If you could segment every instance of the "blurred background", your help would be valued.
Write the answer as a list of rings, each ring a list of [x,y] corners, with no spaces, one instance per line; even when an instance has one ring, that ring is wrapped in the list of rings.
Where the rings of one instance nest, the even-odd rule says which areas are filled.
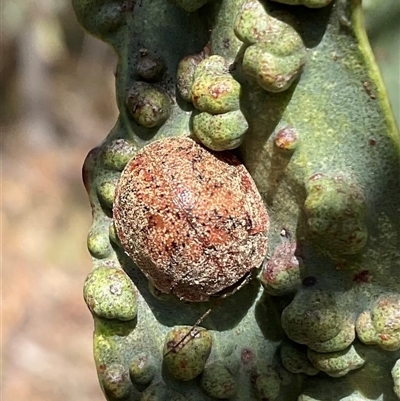
[[[0,354],[2,358],[0,394],[3,401],[98,401],[105,400],[98,385],[92,354],[92,318],[83,301],[82,292],[83,281],[92,267],[86,247],[86,235],[91,223],[91,212],[81,180],[81,166],[88,151],[101,142],[115,123],[117,116],[114,91],[114,73],[116,58],[112,50],[101,42],[85,34],[77,23],[69,0],[3,0],[1,4],[0,117],[1,139],[1,190],[2,338]],[[368,30],[375,54],[383,72],[397,121],[400,122],[400,0],[364,0],[364,6]]]

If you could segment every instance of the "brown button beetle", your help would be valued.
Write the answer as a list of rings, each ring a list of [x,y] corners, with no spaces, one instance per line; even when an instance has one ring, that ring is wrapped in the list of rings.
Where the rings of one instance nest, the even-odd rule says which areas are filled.
[[[254,182],[242,163],[229,152],[212,153],[189,138],[166,138],[154,142],[146,146],[131,159],[122,173],[116,189],[113,213],[117,233],[123,248],[158,290],[164,293],[172,293],[186,301],[206,301],[212,296],[217,296],[243,282],[252,270],[261,264],[267,251],[268,214]]]

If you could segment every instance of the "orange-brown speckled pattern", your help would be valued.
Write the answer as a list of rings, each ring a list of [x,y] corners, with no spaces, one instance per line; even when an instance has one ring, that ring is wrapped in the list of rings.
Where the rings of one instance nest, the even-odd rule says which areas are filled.
[[[262,262],[267,250],[268,214],[251,176],[237,158],[227,152],[214,154],[187,138],[167,138],[149,144],[129,162],[122,174],[116,190],[113,214],[118,235],[125,250],[154,285],[164,293],[173,293],[185,301],[205,301],[211,296],[235,284],[251,270],[258,267]]]

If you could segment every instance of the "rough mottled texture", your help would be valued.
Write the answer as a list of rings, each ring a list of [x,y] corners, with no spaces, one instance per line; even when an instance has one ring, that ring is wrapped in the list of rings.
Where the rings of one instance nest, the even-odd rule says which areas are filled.
[[[213,155],[189,138],[159,140],[147,146],[130,161],[121,175],[117,189],[113,213],[118,236],[124,248],[157,289],[165,293],[173,293],[183,300],[192,301],[204,301],[239,282],[253,269],[259,267],[266,253],[267,243],[268,215],[253,181],[239,160],[227,153]]]
[[[322,174],[315,174],[308,179],[307,190],[308,194],[304,206],[305,213],[307,217],[308,227],[311,233],[326,251],[330,251],[333,255],[354,254],[358,252],[365,246],[368,236],[366,225],[366,204],[364,195],[358,185],[345,177],[341,174],[331,177],[327,177]]]
[[[129,370],[130,376],[132,381],[137,384],[145,386],[151,383],[156,373],[155,361],[153,357],[149,353],[145,352],[138,352],[133,358]]]
[[[316,375],[320,370],[314,366],[308,358],[307,351],[307,347],[298,344],[290,341],[284,341],[281,346],[280,351],[280,357],[283,365],[289,372],[296,373],[303,373],[312,376]]]
[[[299,142],[299,139],[298,134],[294,128],[290,127],[286,127],[281,129],[276,133],[274,141],[277,148],[283,151],[289,152],[293,152],[298,146]]]
[[[325,342],[335,337],[339,334],[342,327],[342,323],[340,317],[340,311],[333,296],[329,293],[324,291],[313,291],[309,290],[298,294],[293,301],[282,313],[282,325],[289,338],[301,344],[307,344],[312,347],[316,343]]]
[[[101,266],[91,271],[85,282],[84,289],[84,298],[90,310],[98,316],[108,319],[131,320],[135,318],[137,313],[137,297],[136,290],[126,274],[122,269],[115,268],[107,266]]]
[[[165,340],[163,352],[163,362],[170,375],[175,379],[181,381],[188,381],[193,379],[199,375],[203,370],[211,351],[212,342],[212,338],[208,331],[199,327],[194,328],[188,327],[176,327],[169,332]]]
[[[108,177],[107,177],[103,180],[99,180],[97,187],[97,193],[99,200],[104,207],[111,209],[113,205],[116,185],[118,178],[119,177],[112,176]]]
[[[256,392],[256,399],[260,401],[267,400],[276,400],[280,393],[281,380],[278,374],[275,370],[271,369],[266,369],[266,371],[256,375],[253,379],[255,394]]]
[[[400,359],[399,359],[394,366],[391,372],[394,384],[394,391],[399,398],[400,398]]]
[[[100,227],[92,227],[88,234],[87,243],[88,249],[92,256],[98,259],[102,259],[106,258],[110,255],[112,251],[107,234],[105,234],[103,230],[100,230]]]
[[[190,102],[192,101],[192,88],[194,76],[197,67],[204,58],[204,54],[197,54],[195,55],[190,55],[183,58],[179,63],[177,70],[177,89],[180,95],[185,101]]]
[[[207,147],[212,150],[217,151],[232,149],[236,148],[241,144],[248,129],[248,124],[243,114],[240,110],[236,110],[222,114],[213,115],[204,111],[193,116],[193,131],[197,138]]]
[[[212,55],[199,63],[195,71],[191,88],[191,99],[195,107],[201,111],[205,111],[212,114],[219,114],[239,109],[240,84],[233,78],[229,72],[229,65],[225,59],[220,56]]]
[[[122,171],[127,163],[134,155],[138,150],[136,146],[130,141],[120,138],[121,139],[116,139],[109,142],[103,147],[100,157],[101,161],[103,165],[106,169],[118,171]]]
[[[285,1],[254,0],[172,1],[162,0],[109,2],[102,0],[72,0],[79,20],[88,31],[112,45],[117,53],[116,92],[120,117],[106,140],[88,154],[82,174],[93,209],[93,223],[87,240],[95,269],[102,266],[125,270],[137,292],[137,317],[131,320],[107,319],[95,311],[94,353],[100,382],[108,400],[207,401],[228,395],[231,401],[275,400],[280,401],[398,401],[400,348],[398,324],[400,283],[399,253],[400,143],[388,101],[363,30],[359,0],[319,0]],[[186,302],[156,289],[126,253],[115,231],[111,208],[113,183],[128,162],[141,149],[165,137],[196,137],[208,147],[222,150],[240,145],[234,152],[252,176],[269,213],[268,254],[261,271],[255,269],[239,290],[218,301]],[[205,362],[201,348],[191,347],[196,379],[183,381],[173,377],[163,359],[173,356],[176,361],[184,359],[178,347],[166,356],[163,351],[166,338],[183,326],[190,342],[198,324],[205,328],[213,343]],[[175,153],[153,158],[152,165],[161,170],[163,161],[175,165],[180,161]],[[220,179],[224,172],[214,167],[209,179]],[[152,207],[159,207],[162,193],[155,191]],[[119,304],[110,302],[108,312],[117,316]],[[234,115],[247,124],[246,130],[229,118]],[[236,208],[226,196],[220,204]],[[101,278],[92,286],[102,288]],[[130,237],[132,247],[138,238]],[[145,185],[141,177],[136,184]]]
[[[167,388],[163,383],[159,382],[159,383],[154,384],[145,390],[143,392],[141,396],[140,401],[186,401],[185,397],[177,393],[172,390]]]
[[[127,110],[135,121],[140,125],[147,128],[153,128],[162,125],[169,116],[170,112],[170,102],[166,94],[156,87],[144,82],[135,82],[129,90],[126,101]]]
[[[142,58],[138,62],[137,67],[136,65],[136,70],[139,76],[146,81],[153,82],[160,81],[165,71],[165,64],[163,60],[159,57],[153,56],[155,55],[144,54]]]
[[[301,284],[300,275],[299,261],[295,254],[297,243],[285,241],[275,249],[275,251],[271,258],[265,263],[260,279],[266,291],[272,295],[282,295],[286,293],[295,291],[297,287]]]
[[[246,74],[255,79],[263,89],[273,92],[285,91],[299,75],[305,62],[306,52],[301,37],[293,27],[294,21],[290,14],[280,12],[276,13],[270,12],[257,0],[246,0],[243,5],[236,19],[235,32],[241,41],[250,45],[245,51],[243,58],[243,70]]]
[[[237,385],[235,377],[232,375],[224,364],[220,362],[216,362],[207,366],[202,375],[200,385],[207,395],[214,398],[221,399],[228,399],[232,397],[236,394],[237,390]]]
[[[363,342],[367,344],[377,344],[384,349],[389,351],[398,350],[400,347],[400,295],[396,294],[380,297],[375,303],[371,311],[365,311],[359,315],[356,325],[358,338]]]
[[[129,379],[129,375],[124,366],[120,364],[115,363],[108,366],[102,371],[100,373],[106,395],[107,395],[116,399],[123,399],[129,396],[130,391],[132,387],[132,384]]]
[[[209,54],[210,50],[206,45],[201,54],[185,57],[179,63],[177,74],[177,88],[182,98],[191,102],[201,112],[193,114],[191,123],[193,133],[202,144],[214,151],[220,151],[234,149],[240,146],[249,127],[247,120],[240,109],[240,100],[241,88],[239,82],[235,80],[231,73],[235,68],[235,63],[231,64],[222,57]]]
[[[308,351],[308,357],[315,367],[333,377],[338,377],[346,375],[349,371],[361,368],[364,365],[365,361],[357,352],[353,345],[350,348],[340,351],[329,353],[319,353],[314,351],[310,349]]]

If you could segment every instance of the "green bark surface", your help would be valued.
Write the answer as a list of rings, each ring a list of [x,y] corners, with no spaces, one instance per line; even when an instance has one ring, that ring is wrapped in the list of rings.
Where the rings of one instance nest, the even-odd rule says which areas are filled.
[[[100,383],[108,400],[205,400],[358,401],[371,400],[392,401],[399,399],[400,319],[400,141],[382,80],[364,32],[360,0],[302,1],[303,6],[256,0],[183,1],[128,1],[72,0],[79,21],[89,32],[110,44],[117,51],[116,93],[120,116],[114,128],[102,144],[89,153],[82,172],[93,210],[93,224],[88,237],[88,247],[93,257],[93,269],[84,286],[85,299],[95,319],[94,352]],[[266,205],[270,219],[267,259],[243,288],[221,300],[190,304],[155,289],[123,250],[116,235],[111,214],[115,188],[124,165],[144,145],[164,137],[189,136],[195,139],[214,149],[221,150],[239,146],[235,151],[251,174]],[[229,96],[205,97],[221,83],[232,88]],[[209,308],[213,309],[193,331],[189,330]],[[189,55],[193,57],[184,66],[180,61]]]

